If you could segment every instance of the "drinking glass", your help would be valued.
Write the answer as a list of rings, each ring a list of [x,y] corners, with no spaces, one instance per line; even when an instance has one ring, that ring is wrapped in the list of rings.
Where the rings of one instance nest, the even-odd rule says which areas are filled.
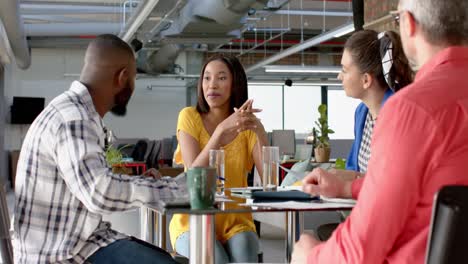
[[[224,150],[215,149],[211,149],[210,151],[209,149],[209,167],[216,168],[217,174],[217,186],[216,193],[219,195],[224,195],[225,175],[225,161]]]
[[[279,169],[279,147],[275,146],[263,146],[262,150],[263,158],[263,191],[272,191],[276,190],[278,185]]]

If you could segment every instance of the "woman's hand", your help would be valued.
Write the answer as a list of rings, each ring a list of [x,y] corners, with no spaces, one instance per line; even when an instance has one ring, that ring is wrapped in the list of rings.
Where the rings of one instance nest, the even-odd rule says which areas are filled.
[[[260,109],[254,109],[253,106],[253,101],[252,99],[247,101],[249,103],[244,107],[246,108],[242,108],[242,107],[238,109],[234,108],[235,112],[240,112],[240,116],[248,118],[253,122],[252,124],[253,126],[249,129],[253,131],[257,134],[257,136],[263,137],[262,136],[266,135],[266,133],[263,125],[261,122],[261,120],[256,117],[254,114],[263,111]],[[246,130],[248,129],[244,129],[241,131]]]
[[[239,109],[235,109],[235,112],[218,125],[216,130],[220,130],[222,141],[222,145],[225,145],[234,140],[237,135],[241,132],[247,130],[253,130],[257,129],[259,121],[254,114],[254,113],[262,111],[259,109],[252,109],[252,100],[247,100]]]

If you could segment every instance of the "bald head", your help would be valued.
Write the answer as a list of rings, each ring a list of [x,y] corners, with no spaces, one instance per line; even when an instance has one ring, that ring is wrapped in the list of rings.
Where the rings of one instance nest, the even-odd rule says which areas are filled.
[[[105,34],[97,37],[89,43],[88,48],[87,47],[81,79],[86,82],[96,80],[96,78],[102,79],[104,77],[110,77],[117,71],[123,68],[131,69],[135,68],[135,57],[133,51],[129,45],[115,35]]]
[[[118,115],[124,115],[126,111],[126,106],[133,92],[135,84],[136,68],[136,64],[134,54],[129,45],[116,36],[108,34],[99,36],[90,43],[86,51],[84,63],[80,78],[80,82],[84,84],[88,89],[98,112],[102,117],[109,110]]]

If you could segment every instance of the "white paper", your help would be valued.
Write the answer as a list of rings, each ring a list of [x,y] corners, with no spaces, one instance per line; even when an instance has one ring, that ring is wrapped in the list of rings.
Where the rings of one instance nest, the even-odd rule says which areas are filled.
[[[216,202],[231,202],[234,200],[229,199],[225,196],[216,194],[215,199]]]
[[[241,205],[247,206],[258,207],[267,207],[281,209],[325,209],[342,208],[340,209],[349,208],[353,208],[354,204],[346,203],[327,202],[319,201],[301,202],[293,201],[282,202],[264,203],[254,203],[251,201],[247,201],[247,203]]]
[[[323,196],[321,196],[321,199],[326,202],[337,203],[342,203],[351,204],[355,205],[356,204],[356,200],[352,199],[335,198],[330,198]]]

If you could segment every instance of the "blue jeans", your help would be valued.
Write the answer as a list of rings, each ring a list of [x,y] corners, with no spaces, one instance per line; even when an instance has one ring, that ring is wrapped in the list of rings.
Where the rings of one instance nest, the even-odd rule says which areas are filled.
[[[103,248],[101,248],[88,258],[87,262],[102,264],[110,264],[114,263],[123,264],[137,263],[141,264],[158,263],[176,264],[176,263],[170,254],[163,250],[155,246],[141,240],[131,237],[132,238],[119,240]]]
[[[258,262],[259,242],[257,234],[254,232],[249,231],[247,232],[242,232],[237,234],[232,237],[223,245],[219,241],[215,240],[215,264],[236,263],[242,262],[245,263]],[[189,258],[189,248],[190,236],[189,232],[185,232],[178,237],[175,244],[176,249],[177,253]]]

